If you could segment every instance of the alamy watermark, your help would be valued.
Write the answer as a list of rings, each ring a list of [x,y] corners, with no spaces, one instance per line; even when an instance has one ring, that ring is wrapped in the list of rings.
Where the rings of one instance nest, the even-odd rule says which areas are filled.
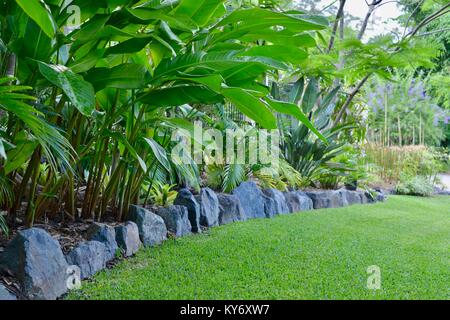
[[[381,288],[381,270],[379,266],[375,265],[372,265],[367,268],[368,279],[367,277],[367,289],[372,290],[380,290]]]

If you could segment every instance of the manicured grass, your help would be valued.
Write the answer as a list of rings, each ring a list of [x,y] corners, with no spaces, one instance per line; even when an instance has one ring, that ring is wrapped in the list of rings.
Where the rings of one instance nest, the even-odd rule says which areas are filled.
[[[207,233],[169,241],[160,247],[142,250],[137,256],[121,263],[113,269],[102,272],[91,282],[83,282],[82,290],[70,294],[69,299],[414,299],[450,299],[450,197],[421,198],[398,196],[392,196],[386,203],[306,212],[290,215],[279,216],[270,220],[254,220],[213,228]],[[381,270],[381,290],[369,290],[366,286],[368,274],[367,267],[377,265]]]

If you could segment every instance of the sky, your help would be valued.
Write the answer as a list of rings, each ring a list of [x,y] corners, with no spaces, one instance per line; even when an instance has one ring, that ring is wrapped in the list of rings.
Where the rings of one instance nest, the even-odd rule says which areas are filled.
[[[389,2],[385,0],[386,4],[383,5],[376,10],[375,10],[374,14],[370,20],[368,29],[365,38],[367,39],[373,36],[390,32],[400,28],[399,24],[391,19],[396,18],[401,15],[401,11],[395,2]],[[368,7],[365,0],[347,0],[345,8],[346,12],[361,19],[365,17]],[[333,0],[318,0],[316,7],[318,8],[322,8],[336,1]],[[357,22],[353,22],[351,26],[357,26]],[[300,4],[302,0],[297,0]],[[368,0],[369,3],[372,0]]]

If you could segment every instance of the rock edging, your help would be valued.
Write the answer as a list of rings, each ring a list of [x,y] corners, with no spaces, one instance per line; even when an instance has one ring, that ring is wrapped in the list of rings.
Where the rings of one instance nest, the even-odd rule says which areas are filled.
[[[356,204],[364,204],[385,201],[386,195],[380,190],[372,192],[345,190],[347,189],[303,191],[296,190],[284,192],[273,189],[260,190],[254,182],[249,181],[243,183],[230,194],[216,193],[208,188],[202,189],[199,195],[193,195],[188,189],[183,189],[174,206],[158,208],[155,213],[145,208],[135,205],[130,206],[128,221],[114,228],[105,224],[93,223],[88,231],[87,241],[81,243],[65,256],[58,242],[43,229],[35,228],[20,231],[9,243],[0,257],[0,272],[15,276],[20,283],[23,296],[28,299],[45,300],[54,300],[65,294],[73,281],[73,272],[68,272],[75,268],[80,279],[88,278],[106,268],[107,262],[115,258],[121,252],[126,257],[132,256],[143,246],[150,247],[159,245],[166,240],[169,232],[176,237],[181,237],[192,233],[201,231],[200,226],[204,228],[257,218],[271,218],[277,215],[324,208],[336,208]],[[0,284],[0,300],[12,300],[18,299]]]

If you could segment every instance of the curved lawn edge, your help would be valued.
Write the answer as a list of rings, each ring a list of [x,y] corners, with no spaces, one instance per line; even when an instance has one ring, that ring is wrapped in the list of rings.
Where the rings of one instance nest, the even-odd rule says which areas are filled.
[[[115,268],[103,271],[88,282],[83,282],[83,289],[68,294],[67,299],[415,299],[441,299],[450,297],[448,287],[450,276],[449,263],[450,197],[417,198],[393,195],[388,202],[365,206],[358,205],[334,209],[318,210],[278,216],[273,219],[256,219],[213,228],[205,233],[168,241],[159,247],[142,249],[135,257],[121,262]],[[373,265],[379,266],[381,273],[381,290],[367,290],[367,268]]]

